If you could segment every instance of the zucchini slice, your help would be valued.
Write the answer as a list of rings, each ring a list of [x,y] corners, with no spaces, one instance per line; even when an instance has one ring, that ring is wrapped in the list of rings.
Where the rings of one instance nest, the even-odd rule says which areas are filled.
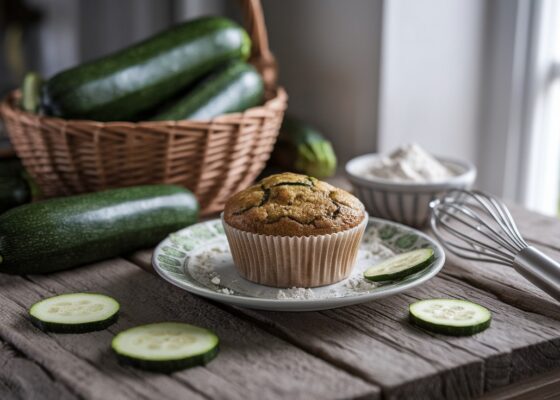
[[[218,354],[219,344],[219,339],[212,331],[185,323],[163,322],[134,327],[124,331],[115,336],[112,342],[112,348],[122,362],[140,368],[157,372],[171,372],[182,369],[206,364]]]
[[[486,329],[490,326],[491,320],[491,312],[486,308],[474,303],[468,301],[455,299],[432,299],[415,302],[409,306],[409,315],[411,323],[433,332],[456,336],[473,335]]]
[[[79,333],[95,331],[104,329],[117,321],[120,305],[116,300],[106,295],[90,293],[69,293],[45,299],[36,303],[30,308],[29,313],[32,323],[42,330],[61,333]]]
[[[430,265],[434,257],[434,249],[426,248],[424,249],[419,249],[397,255],[381,262],[380,263],[369,268],[364,273],[364,277],[371,281],[389,281],[403,278],[419,271]]]

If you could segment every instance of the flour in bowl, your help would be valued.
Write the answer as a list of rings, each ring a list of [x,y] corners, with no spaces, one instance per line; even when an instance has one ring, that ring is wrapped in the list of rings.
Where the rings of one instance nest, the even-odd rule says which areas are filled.
[[[407,144],[395,150],[388,156],[381,156],[376,161],[365,173],[365,177],[380,178],[400,182],[431,182],[444,180],[454,176],[453,172],[434,157],[418,145],[414,144]]]

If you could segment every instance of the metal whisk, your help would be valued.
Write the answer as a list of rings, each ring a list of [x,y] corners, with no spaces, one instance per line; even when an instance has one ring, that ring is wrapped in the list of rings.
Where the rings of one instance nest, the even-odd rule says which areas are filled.
[[[431,227],[438,240],[453,254],[466,259],[484,262],[491,262],[511,266],[524,277],[560,302],[560,264],[533,247],[528,245],[521,235],[507,207],[499,200],[481,191],[451,190],[430,203],[431,213]]]

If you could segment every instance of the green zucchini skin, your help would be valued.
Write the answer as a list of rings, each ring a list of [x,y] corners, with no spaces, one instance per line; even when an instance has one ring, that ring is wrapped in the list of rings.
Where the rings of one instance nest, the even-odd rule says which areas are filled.
[[[219,351],[220,339],[215,333],[207,329],[183,323],[167,322],[161,322],[133,327],[119,333],[112,340],[111,347],[121,362],[136,367],[151,371],[168,373],[182,369],[206,364],[216,357]],[[166,344],[176,346],[173,350],[169,348],[165,349]],[[191,347],[186,350],[183,346]],[[180,340],[182,335],[183,341]]]
[[[421,319],[417,317],[410,313],[409,316],[409,321],[413,324],[419,327],[432,332],[452,336],[470,336],[481,332],[485,330],[490,327],[491,323],[491,318],[483,323],[477,325],[466,327],[456,328],[458,327],[449,327],[442,325],[438,325],[432,324]]]
[[[43,321],[30,314],[30,319],[33,325],[45,332],[62,333],[83,333],[104,330],[118,321],[118,313],[116,313],[109,318],[104,320],[73,325],[67,324]]]
[[[116,353],[117,358],[121,363],[149,371],[163,373],[171,373],[180,370],[193,367],[206,365],[218,355],[219,351],[219,346],[217,346],[209,352],[197,356],[184,359],[160,361],[144,360],[128,356],[118,353]]]
[[[416,273],[426,268],[431,265],[435,257],[432,248],[431,251],[431,255],[423,261],[417,264],[399,272],[372,276],[368,276],[366,271],[364,275],[365,279],[375,282],[380,282],[396,280],[404,278],[408,276]]]
[[[453,336],[468,336],[476,334],[485,330],[490,327],[492,318],[491,312],[488,309],[470,301],[454,299],[431,299],[429,300],[421,300],[409,305],[409,321],[413,324],[419,327],[432,332]],[[421,314],[416,308],[421,305],[425,305],[429,303],[439,303],[437,302],[449,303],[453,303],[458,305],[469,304],[469,307],[477,309],[485,318],[479,321],[459,326],[458,325],[446,324],[445,321],[431,321]]]
[[[36,274],[53,272],[113,257],[139,249],[153,246],[172,232],[196,222],[198,215],[199,206],[193,194],[186,189],[170,185],[152,185],[125,188],[50,200],[20,206],[0,215],[0,272],[16,274]]]
[[[117,321],[120,308],[120,304],[114,299],[108,296],[95,293],[68,293],[44,299],[32,305],[28,311],[29,317],[32,323],[37,327],[45,332],[66,333],[82,333],[96,331],[105,329]],[[69,315],[70,320],[63,321],[52,321],[52,313],[56,313],[64,315],[64,313],[70,311],[70,315],[74,307],[83,307],[77,311],[87,316],[81,321],[72,320],[73,316]],[[111,304],[110,314],[106,311],[104,315],[92,317],[91,311],[87,311],[87,306],[93,302],[95,307],[95,301],[103,303],[102,307]],[[75,304],[78,298],[89,303],[86,305]],[[68,302],[65,306],[70,308],[61,309],[60,302]],[[58,308],[58,310],[47,310],[54,307]],[[100,297],[104,301],[99,301]]]
[[[136,115],[155,106],[225,62],[231,60],[248,58],[251,45],[249,37],[243,28],[229,19],[218,17],[204,17],[178,25],[149,39],[106,57],[73,68],[60,73],[44,83],[42,93],[42,104],[48,114],[69,119],[89,119],[101,121],[131,120]]]
[[[241,61],[237,61],[219,69],[206,78],[195,87],[184,97],[175,103],[170,105],[155,116],[151,120],[172,120],[191,119],[198,120],[209,119],[224,114],[236,112],[242,112],[249,108],[262,104],[264,93],[264,86],[262,78],[253,66]]]

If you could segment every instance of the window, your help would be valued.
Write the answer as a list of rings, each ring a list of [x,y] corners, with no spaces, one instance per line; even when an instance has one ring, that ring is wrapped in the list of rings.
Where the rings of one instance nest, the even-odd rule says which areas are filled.
[[[525,166],[521,181],[522,194],[521,200],[528,207],[547,214],[559,215],[560,189],[560,2],[553,0],[542,0],[531,3],[530,15],[530,39],[528,48],[525,102],[527,118],[521,144],[523,151],[521,161]]]

